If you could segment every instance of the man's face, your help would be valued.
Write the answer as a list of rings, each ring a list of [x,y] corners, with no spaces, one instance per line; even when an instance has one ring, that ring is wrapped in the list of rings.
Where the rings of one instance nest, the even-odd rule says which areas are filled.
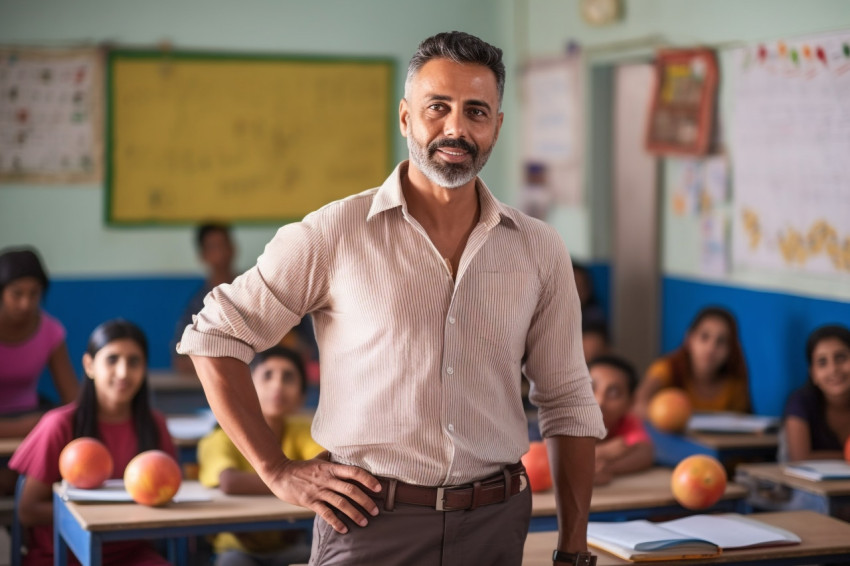
[[[400,125],[402,133],[407,139],[411,165],[417,169],[432,183],[445,188],[456,188],[471,182],[485,165],[497,139],[503,116],[499,109],[498,87],[494,73],[486,66],[474,64],[460,64],[447,59],[434,59],[425,64],[411,82],[410,87],[400,105]]]

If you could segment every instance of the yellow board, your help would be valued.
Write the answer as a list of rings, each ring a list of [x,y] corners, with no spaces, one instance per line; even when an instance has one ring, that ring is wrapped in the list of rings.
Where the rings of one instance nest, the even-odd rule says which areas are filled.
[[[108,222],[122,224],[179,223],[207,221],[265,221],[296,220],[329,202],[379,185],[391,169],[391,101],[393,82],[393,62],[385,60],[291,59],[127,52],[113,51],[109,58]]]

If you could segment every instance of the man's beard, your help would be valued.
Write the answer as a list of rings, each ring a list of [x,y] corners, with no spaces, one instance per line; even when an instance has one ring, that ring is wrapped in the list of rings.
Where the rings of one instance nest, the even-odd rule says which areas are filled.
[[[495,140],[485,151],[480,151],[478,146],[463,139],[445,138],[435,140],[426,147],[418,142],[413,135],[411,125],[408,123],[407,134],[407,143],[409,151],[410,160],[431,182],[448,189],[454,189],[464,185],[475,179],[486,163],[495,144]],[[435,158],[435,153],[441,148],[456,148],[467,152],[471,159],[469,163],[447,163]]]

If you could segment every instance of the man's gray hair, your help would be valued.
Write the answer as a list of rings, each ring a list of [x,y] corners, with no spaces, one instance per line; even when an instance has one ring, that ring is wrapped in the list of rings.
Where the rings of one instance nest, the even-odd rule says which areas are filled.
[[[422,67],[432,59],[444,58],[459,63],[472,63],[486,66],[492,70],[496,78],[500,105],[502,101],[506,74],[504,64],[502,60],[502,50],[485,42],[479,38],[467,33],[454,31],[440,33],[424,40],[420,43],[409,63],[405,85],[405,96],[407,97],[412,80]]]

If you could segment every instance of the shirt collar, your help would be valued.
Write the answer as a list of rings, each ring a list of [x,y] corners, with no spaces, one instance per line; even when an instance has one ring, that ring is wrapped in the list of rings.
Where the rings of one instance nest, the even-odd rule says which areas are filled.
[[[367,216],[367,222],[375,216],[390,209],[399,208],[406,209],[406,204],[402,190],[401,176],[406,173],[408,161],[402,161],[377,191]],[[476,182],[481,210],[481,220],[490,228],[501,223],[516,227],[518,223],[515,211],[498,201],[480,178],[476,178]]]

